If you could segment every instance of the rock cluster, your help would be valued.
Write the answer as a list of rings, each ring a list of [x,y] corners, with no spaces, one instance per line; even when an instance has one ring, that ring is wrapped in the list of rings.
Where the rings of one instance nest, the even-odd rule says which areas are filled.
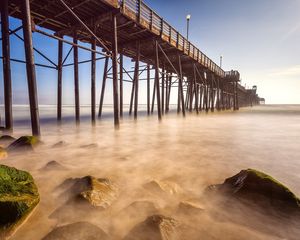
[[[17,228],[27,217],[29,215],[39,202],[40,198],[39,195],[38,190],[31,175],[27,172],[19,170],[18,169],[2,165],[0,165],[0,228],[0,239],[5,239],[11,235]]]

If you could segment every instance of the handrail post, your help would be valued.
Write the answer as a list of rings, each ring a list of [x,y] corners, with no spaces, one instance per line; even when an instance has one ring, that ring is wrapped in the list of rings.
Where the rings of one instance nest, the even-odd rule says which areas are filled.
[[[126,0],[122,0],[122,10],[124,14],[126,10]]]
[[[137,11],[138,17],[138,21],[140,24],[141,20],[141,10],[142,0],[137,0],[138,6],[138,13]]]
[[[150,10],[150,28],[151,32],[153,28],[153,12],[154,11]]]
[[[163,18],[161,18],[161,27],[160,36],[162,37],[163,36],[163,32],[164,22]]]

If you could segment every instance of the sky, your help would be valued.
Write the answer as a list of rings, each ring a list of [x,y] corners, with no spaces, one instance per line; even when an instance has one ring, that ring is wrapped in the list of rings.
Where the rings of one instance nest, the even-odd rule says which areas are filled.
[[[229,70],[234,69],[240,72],[243,86],[251,87],[257,84],[259,95],[265,98],[268,104],[300,104],[300,0],[184,0],[146,0],[145,2],[175,28],[185,35],[186,31],[186,15],[191,13],[189,40],[218,64],[221,54],[223,58],[223,70]],[[39,104],[56,104],[56,70],[46,69],[36,66],[39,97]],[[12,63],[13,97],[14,104],[26,104],[28,97],[26,81],[26,73],[24,64]],[[57,62],[57,41],[45,37],[35,33],[33,37],[34,45],[52,60]],[[79,68],[81,104],[90,104],[90,64],[83,64]],[[72,67],[65,67],[63,75],[63,104],[74,104],[73,72]],[[12,58],[24,59],[23,43],[13,35],[11,39],[11,52]],[[100,93],[102,77],[103,61],[97,64],[97,93]],[[111,82],[109,81],[105,103],[112,103]],[[0,66],[0,102],[3,102],[3,80],[2,69]],[[86,60],[90,58],[90,53],[80,50],[79,55],[80,60]],[[10,18],[11,30],[20,25],[20,21]],[[127,84],[125,88],[125,99],[129,97],[131,87]],[[48,63],[35,53],[35,60],[39,63]],[[125,67],[129,68],[134,65],[127,59]],[[145,102],[145,94],[141,93],[140,102]],[[64,48],[64,55],[68,51],[69,45]],[[22,31],[18,32],[22,37]],[[71,58],[67,62],[71,62]]]

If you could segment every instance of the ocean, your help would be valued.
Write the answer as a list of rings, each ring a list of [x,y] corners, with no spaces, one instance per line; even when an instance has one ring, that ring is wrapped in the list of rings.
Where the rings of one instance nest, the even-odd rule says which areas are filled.
[[[41,197],[41,202],[30,218],[11,239],[16,240],[30,240],[41,239],[56,226],[79,221],[87,221],[93,223],[117,239],[121,239],[138,223],[147,217],[147,212],[140,211],[139,217],[122,219],[118,214],[122,209],[136,201],[148,201],[154,203],[158,213],[176,218],[175,212],[178,203],[196,198],[199,203],[204,190],[208,185],[222,183],[227,178],[234,175],[243,169],[253,168],[268,173],[291,189],[296,194],[300,196],[300,105],[263,105],[250,108],[242,108],[238,111],[229,111],[209,113],[187,113],[185,119],[173,110],[159,122],[155,113],[150,116],[146,115],[145,106],[142,107],[141,114],[136,121],[126,113],[119,130],[114,130],[111,107],[106,105],[103,120],[97,120],[96,126],[92,127],[89,115],[90,107],[82,107],[82,120],[79,126],[75,124],[73,106],[64,107],[62,125],[55,122],[55,106],[44,106],[40,107],[42,140],[43,144],[30,153],[14,154],[0,163],[28,171],[32,174],[38,186]],[[56,190],[63,181],[69,178],[83,177],[88,175],[112,180],[120,188],[120,196],[109,208],[96,214],[81,214],[74,210],[68,217],[54,218],[50,217],[53,212],[64,204]],[[215,228],[212,239],[282,239],[255,229],[242,226],[236,223],[218,221],[213,218],[203,218],[199,225],[209,227],[210,232]],[[147,192],[142,186],[154,180],[172,182],[176,185],[179,193],[162,198]],[[31,134],[28,107],[14,106],[15,128],[14,137]],[[41,169],[50,161],[56,161],[66,169],[61,171],[45,171]],[[60,148],[53,148],[53,144],[64,140],[64,146]]]

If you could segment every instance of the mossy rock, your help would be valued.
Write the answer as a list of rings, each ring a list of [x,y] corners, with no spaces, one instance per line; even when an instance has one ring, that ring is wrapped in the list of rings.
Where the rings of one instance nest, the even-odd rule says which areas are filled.
[[[0,228],[0,239],[5,239],[11,235],[16,229],[27,217],[30,213],[36,206],[39,202],[40,198],[39,195],[38,190],[31,175],[27,172],[3,165],[0,165]]]
[[[260,205],[263,207],[270,207],[274,210],[278,210],[284,212],[288,211],[291,212],[300,212],[300,201],[298,197],[289,189],[281,183],[270,176],[262,172],[252,169],[243,170],[234,176],[227,179],[225,181],[223,184],[210,186],[209,188],[224,195],[233,197],[236,199],[245,200],[254,204]]]
[[[41,142],[38,137],[34,136],[22,136],[16,140],[7,147],[7,151],[9,152],[14,151],[24,151],[33,150],[33,147],[39,145],[37,144],[41,143]]]
[[[78,223],[74,223],[63,226],[57,227],[44,237],[42,240],[70,240],[74,239],[83,240],[108,240],[109,238],[107,234],[100,228],[90,223],[86,222],[76,222]]]

